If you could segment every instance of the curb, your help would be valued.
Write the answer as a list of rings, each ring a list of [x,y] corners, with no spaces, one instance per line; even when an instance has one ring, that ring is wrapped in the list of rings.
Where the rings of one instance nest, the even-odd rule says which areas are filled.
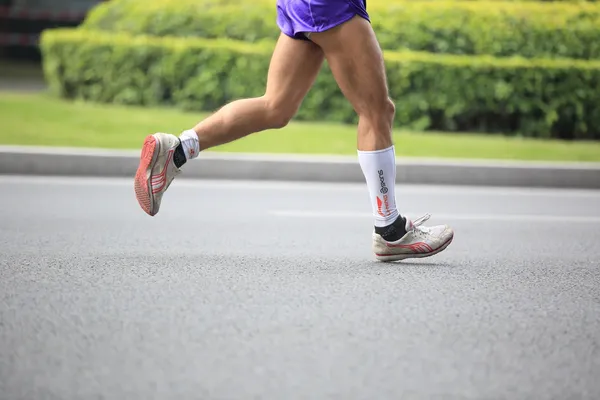
[[[411,184],[430,184],[453,185],[600,189],[600,163],[561,163],[486,161],[397,158],[397,182]],[[240,180],[273,180],[327,182],[365,182],[356,157],[336,156],[260,155],[220,153],[207,152],[185,165],[181,178],[227,179]],[[139,151],[34,147],[22,146],[0,146],[0,174],[108,177],[134,177],[139,160]]]

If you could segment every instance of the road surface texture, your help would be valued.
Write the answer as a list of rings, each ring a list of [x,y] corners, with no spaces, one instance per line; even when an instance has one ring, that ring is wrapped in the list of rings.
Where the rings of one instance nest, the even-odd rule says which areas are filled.
[[[135,201],[132,180],[0,177],[0,391],[3,400],[75,399],[600,399],[600,192],[417,186],[398,186],[398,207],[412,218],[431,211],[431,223],[449,223],[456,229],[455,241],[445,252],[428,259],[390,264],[374,261],[370,252],[371,216],[364,185],[241,182],[207,182],[179,179],[166,193],[160,214],[153,218],[144,214]]]

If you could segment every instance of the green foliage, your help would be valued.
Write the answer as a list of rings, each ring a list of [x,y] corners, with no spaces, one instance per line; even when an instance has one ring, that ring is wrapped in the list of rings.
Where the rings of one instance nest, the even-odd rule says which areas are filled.
[[[509,132],[526,136],[589,139],[600,139],[600,61],[554,60],[443,55],[404,51],[385,55],[391,94],[397,106],[395,125],[411,129],[430,129],[448,131]],[[234,99],[263,95],[272,42],[254,44],[235,41],[192,38],[165,38],[63,29],[44,32],[41,42],[46,75],[52,91],[64,97],[81,98],[102,102],[145,105],[172,104],[189,109],[211,111]],[[299,119],[357,122],[355,112],[341,94],[328,68],[324,68],[297,115]]]
[[[404,46],[412,50],[442,53],[473,55],[493,55],[498,57],[519,56],[530,58],[562,58],[593,59],[600,58],[600,6],[595,5],[559,3],[466,1],[437,1],[433,2],[393,2],[381,7],[381,13],[377,7],[373,7],[374,11],[373,26],[383,47],[387,49],[396,49]]]
[[[391,50],[410,50],[452,54],[508,56],[516,55],[534,58],[567,58],[590,59],[600,58],[600,5],[591,3],[545,2],[452,1],[415,1],[405,0],[397,1],[376,0],[368,2],[368,8],[374,28],[383,48]],[[252,2],[225,0],[150,0],[142,2],[135,0],[113,0],[102,4],[92,11],[83,26],[87,29],[164,36],[194,36],[208,38],[228,38],[253,42],[263,39],[275,39],[279,34],[276,22],[275,0],[256,0]]]
[[[101,30],[113,32],[124,32],[134,34],[144,34],[156,36],[193,36],[207,38],[228,38],[245,41],[254,42],[263,39],[276,39],[279,33],[276,23],[276,10],[274,1],[256,0],[251,2],[230,0],[152,0],[148,1],[130,0],[112,0],[100,4],[91,11],[82,25],[83,29]]]

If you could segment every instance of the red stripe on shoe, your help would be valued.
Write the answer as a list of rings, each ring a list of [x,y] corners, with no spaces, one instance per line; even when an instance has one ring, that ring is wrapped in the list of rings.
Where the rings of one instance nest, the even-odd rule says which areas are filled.
[[[401,244],[394,244],[386,243],[387,248],[398,248],[407,249],[411,250],[416,253],[422,253],[431,252],[433,251],[432,247],[428,244],[424,242],[419,242],[407,245]]]
[[[140,159],[140,163],[138,167],[134,181],[135,192],[137,200],[142,209],[149,215],[153,215],[151,212],[151,195],[148,189],[148,181],[146,177],[148,169],[152,161],[155,149],[156,149],[157,141],[152,134],[146,137],[143,145]]]
[[[152,177],[152,179],[159,179],[158,183],[156,184],[159,185],[155,188],[153,184],[152,193],[155,194],[162,190],[166,183],[167,178],[166,180],[167,167],[172,158],[174,153],[174,149],[171,149],[168,153],[167,159],[163,167],[163,171],[159,174],[155,176]]]
[[[429,253],[434,253],[445,246],[450,244],[453,240],[454,236],[452,235],[449,239],[437,248],[434,251],[430,246],[425,243],[421,242],[413,244],[414,245],[422,243],[427,245],[427,247],[432,250],[426,252],[422,252],[422,254]],[[396,256],[399,254],[395,253],[387,253],[383,254],[379,253],[375,253],[376,256],[381,257],[392,256]],[[413,246],[411,245],[403,245],[406,246]],[[397,244],[395,247],[399,247]],[[387,246],[390,247],[390,245]]]

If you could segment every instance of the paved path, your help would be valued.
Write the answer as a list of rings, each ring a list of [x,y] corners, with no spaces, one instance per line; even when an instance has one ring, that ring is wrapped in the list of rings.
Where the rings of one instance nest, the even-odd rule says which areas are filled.
[[[370,211],[364,185],[178,181],[166,194],[161,212],[153,219],[142,213],[135,201],[131,180],[0,177],[0,389],[3,399],[330,399],[533,399],[598,399],[600,390],[600,192],[417,186],[399,187],[398,204],[412,217],[431,211],[432,223],[449,222],[456,230],[456,239],[446,252],[432,258],[410,263],[382,264],[372,260],[370,252]]]

